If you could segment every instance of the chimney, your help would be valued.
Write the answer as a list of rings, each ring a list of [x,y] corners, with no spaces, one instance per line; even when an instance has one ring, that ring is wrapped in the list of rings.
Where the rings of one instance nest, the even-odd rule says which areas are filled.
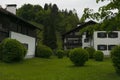
[[[1,4],[0,7],[1,8],[2,8]]]
[[[8,11],[16,15],[16,6],[18,5],[14,4],[7,4],[6,9]]]

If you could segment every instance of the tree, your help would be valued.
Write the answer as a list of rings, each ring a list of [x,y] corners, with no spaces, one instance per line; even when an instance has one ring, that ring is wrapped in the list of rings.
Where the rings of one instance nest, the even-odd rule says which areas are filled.
[[[17,10],[17,15],[24,19],[29,21],[33,21],[35,17],[35,14],[33,10],[33,5],[29,4],[24,4],[22,7]]]
[[[120,5],[119,7],[120,1],[118,0],[96,0],[96,3],[107,1],[110,2],[108,4],[99,8],[98,12],[94,13],[93,10],[93,9],[86,8],[84,9],[84,13],[82,19],[85,20],[87,18],[92,19],[96,20],[94,19],[99,20],[103,19],[103,21],[107,19],[111,19],[111,17],[114,17],[120,13]],[[114,11],[115,10],[117,11]]]
[[[39,26],[42,28],[43,28],[43,44],[45,44],[50,47],[51,43],[53,45],[53,43],[55,47],[54,48],[56,48],[58,43],[61,43],[62,46],[62,40],[61,37],[60,39],[61,35],[70,30],[73,28],[75,28],[78,23],[79,23],[79,19],[75,11],[76,10],[72,10],[68,11],[67,9],[65,10],[59,10],[59,9],[56,4],[48,4],[46,3],[43,8],[39,5],[25,4],[20,8],[17,11],[17,16],[18,16],[32,23],[33,25],[33,23],[36,24],[40,24],[41,26],[41,23],[44,27]],[[57,39],[56,37],[57,35]],[[61,42],[59,42],[60,40]],[[53,48],[53,46],[51,47]]]
[[[102,30],[109,31],[120,30],[120,26],[119,28],[120,22],[119,24],[120,20],[120,7],[117,5],[120,4],[120,1],[118,0],[96,0],[97,3],[107,1],[108,1],[110,2],[106,5],[99,8],[98,12],[96,12],[94,13],[93,9],[86,8],[84,9],[84,13],[81,19],[81,22],[83,22],[87,19],[92,19],[97,21],[101,21],[102,22],[94,26],[93,31],[96,30]],[[87,29],[85,30],[87,30],[91,29],[89,28]]]
[[[46,4],[44,6],[44,10],[48,10],[49,6],[50,5]]]
[[[44,36],[43,39],[44,37],[43,41],[43,45],[44,44],[48,46],[53,49],[56,49],[57,48],[57,44],[56,33],[55,26],[56,28],[56,18],[58,14],[58,8],[56,4],[54,4],[51,9],[51,13],[49,15],[51,16],[46,20],[49,21],[50,24],[46,25],[46,27],[44,27],[44,34],[43,32]],[[46,5],[45,6],[46,8]],[[44,7],[44,9],[45,9],[45,8]],[[50,8],[49,7],[49,9],[50,9]],[[47,39],[46,40],[46,38],[47,38]]]

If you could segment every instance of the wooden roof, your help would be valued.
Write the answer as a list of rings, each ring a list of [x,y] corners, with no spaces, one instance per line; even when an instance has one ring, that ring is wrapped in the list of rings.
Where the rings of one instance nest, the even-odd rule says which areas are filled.
[[[82,23],[77,27],[69,31],[62,35],[64,37],[72,32],[78,31],[79,30],[83,28],[89,26],[87,25],[92,25],[97,24],[97,23],[91,20],[90,21],[83,23]]]
[[[40,28],[39,27],[34,25],[27,21],[19,17],[8,11],[2,8],[0,8],[0,14],[2,14],[6,15],[10,17],[12,17],[20,21],[21,22],[25,23],[30,26],[40,30],[42,29]]]

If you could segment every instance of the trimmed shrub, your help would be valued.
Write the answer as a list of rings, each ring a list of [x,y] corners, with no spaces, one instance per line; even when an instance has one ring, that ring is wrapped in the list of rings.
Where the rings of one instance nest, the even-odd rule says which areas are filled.
[[[115,46],[111,51],[111,53],[110,51],[111,55],[112,61],[116,71],[116,73],[120,75],[120,44],[119,46]]]
[[[72,50],[65,50],[64,52],[65,56],[69,57],[70,51]]]
[[[91,58],[91,60],[94,56],[95,49],[93,47],[89,47],[85,49],[87,50],[89,54],[89,58]]]
[[[37,46],[36,53],[36,57],[45,58],[50,58],[50,57],[53,53],[53,51],[48,47],[44,45],[40,45],[42,44],[38,45]]]
[[[1,60],[8,63],[17,62],[22,61],[24,58],[27,52],[26,48],[18,41],[16,39],[12,39],[8,38],[4,40],[3,41],[0,46],[1,47],[0,50],[1,48],[0,54],[1,52]]]
[[[57,50],[56,55],[58,58],[63,58],[64,56],[64,51],[62,50]]]
[[[76,48],[72,50],[71,49],[70,56],[70,60],[75,64],[73,65],[79,66],[83,66],[88,59],[89,57],[89,55],[87,51],[81,48]]]
[[[103,61],[104,55],[102,51],[95,51],[94,55],[94,59],[97,61]]]

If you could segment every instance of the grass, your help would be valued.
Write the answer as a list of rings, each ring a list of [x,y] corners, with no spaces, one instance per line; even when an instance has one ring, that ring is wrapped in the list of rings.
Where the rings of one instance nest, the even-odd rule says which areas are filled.
[[[60,59],[55,58],[49,59],[45,59],[33,58],[35,59],[30,59],[23,61],[25,62],[20,63],[8,64],[0,62],[0,80],[120,80],[120,78],[115,72],[114,67],[113,67],[110,59],[107,59],[102,62],[97,62],[93,60],[89,60],[84,67],[75,67],[68,58]]]

